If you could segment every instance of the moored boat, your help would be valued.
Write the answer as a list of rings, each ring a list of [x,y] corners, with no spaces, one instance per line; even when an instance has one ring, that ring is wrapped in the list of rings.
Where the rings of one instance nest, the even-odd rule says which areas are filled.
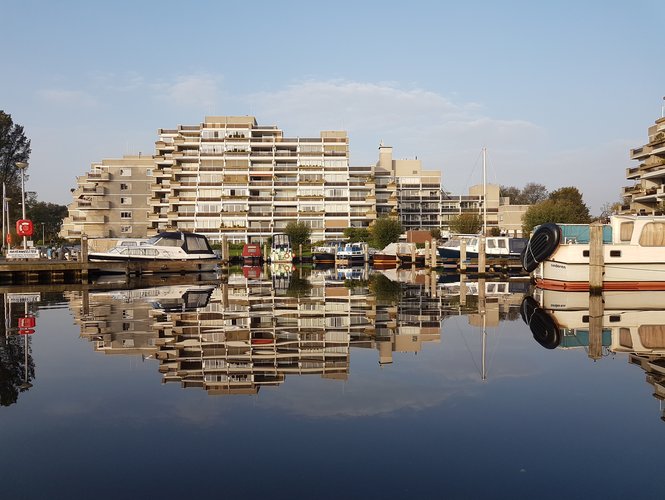
[[[507,236],[487,236],[485,239],[485,255],[488,257],[501,257],[517,259],[527,244],[528,238],[519,238]],[[438,256],[444,259],[459,259],[461,254],[461,243],[463,239],[466,244],[466,254],[467,258],[477,258],[479,253],[480,239],[479,235],[456,235],[437,247]]]
[[[258,244],[249,243],[244,245],[241,256],[245,265],[259,264],[262,259],[262,255],[261,246],[262,245]]]
[[[312,248],[312,259],[314,264],[321,265],[334,265],[339,244],[334,242],[329,242],[331,243],[316,246]]]
[[[292,262],[295,256],[295,254],[292,249],[289,236],[283,233],[277,233],[273,235],[272,240],[270,256],[270,262],[275,263]]]
[[[616,215],[611,217],[610,223],[604,231],[602,249],[602,288],[606,290],[665,290],[665,216]],[[538,286],[545,289],[576,290],[589,290],[591,250],[589,240],[582,237],[569,238],[565,236],[566,226],[549,223],[541,226],[535,230],[522,254],[522,265],[525,270],[531,273]]]
[[[88,260],[96,262],[109,262],[113,261],[130,262],[166,262],[170,261],[191,262],[197,265],[192,269],[198,272],[215,269],[219,259],[212,249],[207,239],[204,235],[193,233],[177,232],[163,232],[149,239],[138,239],[134,241],[126,239],[119,241],[115,246],[103,251],[91,251],[88,255]]]
[[[339,264],[352,265],[359,265],[364,263],[368,252],[367,249],[367,244],[362,242],[355,242],[353,243],[345,243],[339,246],[336,251],[335,262]]]

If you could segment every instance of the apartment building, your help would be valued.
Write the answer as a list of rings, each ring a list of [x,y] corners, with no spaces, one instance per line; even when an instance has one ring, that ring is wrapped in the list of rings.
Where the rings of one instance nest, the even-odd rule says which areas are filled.
[[[168,229],[186,230],[206,234],[211,241],[219,241],[224,234],[230,241],[263,241],[276,232],[281,232],[291,220],[302,222],[311,228],[313,241],[342,238],[345,227],[365,227],[376,218],[374,186],[371,167],[349,167],[349,138],[344,131],[323,131],[314,138],[286,137],[277,126],[259,126],[253,116],[208,116],[202,124],[191,126],[182,125],[175,129],[160,129],[156,147],[154,179],[150,201],[149,232],[154,233]]]
[[[261,243],[293,221],[303,222],[312,229],[311,241],[340,240],[346,227],[368,227],[377,217],[388,216],[399,220],[405,230],[447,229],[452,219],[464,213],[483,214],[483,186],[472,186],[468,195],[452,196],[441,188],[441,172],[424,170],[419,159],[393,159],[393,147],[380,144],[378,163],[366,166],[349,166],[349,136],[343,131],[323,131],[314,138],[286,137],[277,126],[259,125],[253,116],[208,116],[198,125],[181,125],[174,129],[159,129],[153,157],[130,156],[93,163],[89,173],[77,178],[77,185],[60,235],[67,239],[75,239],[84,234],[91,238],[145,237],[166,230],[193,231],[207,235],[211,242],[218,242],[225,236],[229,241]],[[499,186],[488,185],[486,203],[489,228],[499,225]]]
[[[421,161],[417,159],[409,160],[405,159],[399,160],[394,159],[392,147],[381,144],[379,148],[379,159],[375,167],[376,209],[378,216],[389,216],[398,219],[405,230],[413,230],[418,229],[429,230],[440,227],[441,200],[442,196],[440,171],[426,171],[422,169]]]
[[[84,234],[91,238],[138,238],[147,236],[150,189],[154,164],[152,156],[138,156],[127,156],[117,159],[105,159],[100,162],[92,164],[90,172],[76,178],[77,186],[72,190],[73,200],[68,206],[68,216],[64,219],[60,234],[65,239],[78,239]]]
[[[627,168],[626,173],[627,179],[634,181],[634,185],[626,186],[621,190],[624,201],[622,208],[623,213],[644,214],[661,214],[665,212],[664,204],[665,196],[665,117],[660,117],[653,125],[648,128],[648,143],[639,148],[631,149],[630,154],[631,159],[641,162],[637,167]]]

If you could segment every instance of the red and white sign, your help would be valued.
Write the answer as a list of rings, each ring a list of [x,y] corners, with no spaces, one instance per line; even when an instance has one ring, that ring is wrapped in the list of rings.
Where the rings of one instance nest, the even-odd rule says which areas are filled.
[[[16,224],[16,231],[19,236],[25,236],[29,237],[33,235],[33,231],[34,229],[33,224],[31,220],[19,219]]]
[[[25,317],[19,317],[18,320],[18,328],[21,329],[30,329],[35,327],[36,325],[36,320],[34,316],[29,316]]]
[[[31,335],[35,333],[35,330],[33,329],[21,329],[17,332],[21,335]]]

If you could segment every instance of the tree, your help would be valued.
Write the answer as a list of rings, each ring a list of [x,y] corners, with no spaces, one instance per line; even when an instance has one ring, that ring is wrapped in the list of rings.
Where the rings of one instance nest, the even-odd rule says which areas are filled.
[[[16,166],[16,162],[28,162],[31,153],[30,140],[26,138],[23,127],[14,123],[10,115],[0,109],[0,190],[2,183],[5,183],[7,196],[16,200],[21,199],[21,172]]]
[[[479,214],[471,213],[463,213],[450,220],[450,231],[459,234],[477,234],[482,229],[482,219]]]
[[[441,238],[441,229],[439,228],[434,228],[430,230],[430,235],[431,235],[433,239],[438,240]]]
[[[311,231],[310,227],[303,222],[295,222],[293,221],[288,223],[284,231],[288,236],[290,240],[292,247],[296,248],[300,245],[306,243],[309,239],[311,235]]]
[[[604,203],[601,207],[601,212],[599,218],[600,221],[604,223],[609,221],[609,218],[611,215],[619,213],[623,204],[620,200],[616,202],[608,202]]]
[[[549,199],[532,206],[525,212],[522,223],[524,234],[529,234],[535,226],[550,222],[561,223],[589,223],[591,219],[587,216],[586,218],[580,216],[579,207],[573,204],[569,201],[557,201]]]
[[[521,201],[521,190],[514,186],[505,186],[501,185],[499,191],[499,196],[503,198],[506,197],[510,198],[510,204],[521,204],[520,199]]]
[[[548,196],[548,192],[544,185],[531,182],[525,185],[521,190],[519,188],[512,186],[500,186],[500,197],[510,197],[510,203],[514,205],[532,205],[541,201],[544,201]]]
[[[551,193],[550,194],[548,199],[556,203],[568,203],[572,206],[576,213],[576,221],[561,221],[559,222],[582,223],[586,223],[590,222],[590,215],[589,208],[584,204],[582,195],[576,187],[563,187]]]
[[[33,221],[34,227],[34,239],[41,239],[42,233],[42,223],[44,229],[43,234],[46,241],[42,241],[42,245],[51,240],[57,239],[59,233],[62,226],[63,220],[68,214],[67,206],[46,202],[38,202],[34,200],[26,200],[26,214],[29,219]]]
[[[350,243],[359,242],[365,242],[369,241],[370,237],[370,233],[368,229],[363,227],[358,228],[356,227],[349,227],[344,229],[343,233]]]
[[[541,184],[530,182],[525,185],[521,192],[521,197],[520,204],[524,204],[531,205],[541,202],[548,198],[548,192],[545,186]]]
[[[403,231],[400,221],[384,216],[383,217],[379,217],[369,229],[371,237],[370,242],[373,247],[379,249],[383,249],[389,244],[399,241],[399,238]]]

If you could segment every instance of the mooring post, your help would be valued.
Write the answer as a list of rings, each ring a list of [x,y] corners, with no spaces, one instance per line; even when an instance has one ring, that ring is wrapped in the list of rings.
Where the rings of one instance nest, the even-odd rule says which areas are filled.
[[[88,257],[88,238],[86,234],[81,235],[81,249],[79,258],[81,263],[81,281],[84,285],[88,283],[89,268]]]
[[[483,235],[479,238],[478,251],[478,274],[483,276],[486,272],[486,245],[485,236]]]
[[[417,244],[413,243],[411,245],[411,265],[412,267],[416,265],[416,245]]]
[[[460,274],[460,286],[459,290],[460,298],[460,306],[466,306],[467,291],[466,282],[466,275],[464,274]]]
[[[299,245],[299,263],[302,263],[303,255],[303,246],[301,242]]]
[[[433,268],[437,267],[438,262],[437,261],[437,257],[438,259],[436,240],[432,238],[431,243],[431,265]]]
[[[604,263],[603,248],[603,225],[598,222],[593,222],[589,228],[590,233],[589,254],[589,289],[591,294],[601,294],[603,286]]]
[[[430,241],[426,239],[425,244],[425,264],[424,262],[425,267],[430,267]]]
[[[460,260],[459,265],[461,273],[466,271],[466,240],[461,238],[460,243]]]
[[[602,337],[603,327],[604,303],[602,294],[594,293],[590,293],[589,300],[589,346],[588,357],[594,360],[600,359],[602,356]]]

